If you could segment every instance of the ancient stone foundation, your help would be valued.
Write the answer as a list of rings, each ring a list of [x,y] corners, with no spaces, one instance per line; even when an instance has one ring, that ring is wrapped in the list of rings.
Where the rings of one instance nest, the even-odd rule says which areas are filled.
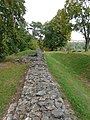
[[[21,96],[18,101],[19,102],[12,103],[9,108],[7,114],[4,119],[5,120],[71,120],[71,119],[63,101],[55,83],[54,84],[53,79],[51,75],[48,70],[47,66],[44,61],[42,54],[43,53],[39,50],[37,50],[37,57],[32,58],[30,61],[30,65],[25,81],[21,95]]]

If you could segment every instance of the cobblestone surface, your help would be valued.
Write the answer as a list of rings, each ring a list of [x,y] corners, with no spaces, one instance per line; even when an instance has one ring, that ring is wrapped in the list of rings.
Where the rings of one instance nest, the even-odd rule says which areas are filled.
[[[56,85],[53,81],[53,79],[51,75],[48,70],[47,66],[44,61],[43,58],[41,51],[38,51],[37,53],[37,57],[31,59],[30,64],[30,65],[26,78],[21,95],[21,96],[17,103],[12,103],[9,108],[7,114],[4,119],[5,120],[71,120],[69,113],[67,110],[59,92]]]

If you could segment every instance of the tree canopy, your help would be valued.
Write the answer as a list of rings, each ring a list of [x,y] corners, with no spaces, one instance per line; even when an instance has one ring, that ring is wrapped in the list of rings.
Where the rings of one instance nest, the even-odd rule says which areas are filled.
[[[67,14],[65,10],[66,9],[61,9],[63,10],[58,10],[57,14],[51,21],[44,24],[44,35],[45,33],[44,46],[45,46],[51,49],[51,50],[58,49],[56,48],[60,47],[64,46],[67,42],[69,39],[70,41],[71,30],[71,26],[70,28],[71,24],[69,22]]]
[[[32,30],[32,33],[34,38],[37,37],[39,38],[37,39],[41,39],[43,36],[43,26],[41,22],[36,22],[32,21],[31,25],[30,23],[30,28],[28,28]]]
[[[87,51],[89,47],[90,37],[90,1],[88,0],[66,0],[65,8],[69,18],[69,20],[72,24],[72,29],[78,31],[80,31],[84,36],[86,42],[85,43],[85,51]]]
[[[25,39],[25,35],[28,35],[28,31],[26,29],[26,23],[23,16],[24,16],[26,9],[25,11],[25,7],[24,5],[25,1],[23,0],[0,0],[0,58],[4,57],[5,55],[10,54],[17,52],[18,49],[21,49],[19,50],[23,49],[26,45],[27,39],[25,42],[26,37]],[[22,45],[22,48],[21,47]]]
[[[84,1],[78,0],[66,0],[65,6],[63,9],[59,10],[58,11],[55,17],[53,17],[51,21],[45,23],[44,26],[41,22],[37,22],[31,21],[33,22],[29,25],[29,29],[31,29],[33,34],[34,39],[35,38],[39,38],[40,42],[43,43],[43,46],[50,49],[51,50],[55,50],[55,49],[63,47],[70,39],[72,29],[73,30],[79,31],[84,35],[86,42],[85,47],[85,51],[87,51],[89,47],[90,39],[90,1],[88,0],[82,0]],[[26,9],[24,5],[25,1],[26,0],[0,0],[0,58],[1,58],[9,54],[15,53],[19,50],[23,50],[30,45],[30,40],[32,37],[27,29],[27,24],[25,21],[24,17],[23,17],[26,11]],[[44,38],[43,40],[41,39]]]

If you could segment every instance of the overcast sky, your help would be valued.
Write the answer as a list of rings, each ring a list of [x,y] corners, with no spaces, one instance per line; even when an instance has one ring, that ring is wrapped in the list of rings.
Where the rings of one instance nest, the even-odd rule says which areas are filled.
[[[47,21],[50,21],[57,13],[58,9],[62,9],[64,6],[65,0],[25,0],[26,4],[25,2],[26,9],[27,11],[25,16],[24,16],[26,21],[29,23],[31,23],[33,21],[37,22],[38,21],[44,23]],[[71,39],[77,40],[81,40],[83,39],[82,35],[78,34],[80,33],[73,32],[71,36]]]

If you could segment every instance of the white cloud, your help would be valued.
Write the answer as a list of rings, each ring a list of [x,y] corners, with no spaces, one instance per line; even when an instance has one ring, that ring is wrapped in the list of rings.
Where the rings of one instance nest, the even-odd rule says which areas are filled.
[[[77,42],[81,41],[84,41],[85,40],[83,35],[79,32],[77,32],[73,31],[71,35],[71,40],[74,41],[79,41]]]
[[[24,0],[26,1],[25,5],[27,9],[27,11],[25,17],[26,21],[30,23],[32,22],[30,21],[39,21],[43,23],[52,19],[56,14],[58,10],[58,9],[62,9],[64,6],[65,0],[60,1],[62,0]]]

